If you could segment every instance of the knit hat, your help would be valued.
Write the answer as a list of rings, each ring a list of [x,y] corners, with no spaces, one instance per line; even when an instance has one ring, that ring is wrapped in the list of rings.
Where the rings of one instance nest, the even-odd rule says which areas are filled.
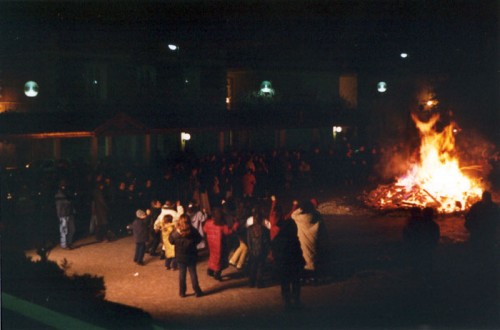
[[[136,212],[136,217],[140,219],[143,219],[147,217],[146,213],[143,210],[139,209]]]

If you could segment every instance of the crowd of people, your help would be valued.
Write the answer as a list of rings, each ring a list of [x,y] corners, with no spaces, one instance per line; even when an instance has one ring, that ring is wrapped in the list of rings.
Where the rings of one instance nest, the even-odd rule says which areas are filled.
[[[208,255],[207,274],[219,282],[223,280],[222,272],[231,265],[248,276],[248,287],[265,288],[265,272],[270,269],[276,269],[275,277],[280,280],[284,302],[287,307],[300,306],[300,291],[301,281],[307,280],[315,282],[321,270],[327,236],[326,228],[320,214],[316,209],[317,203],[315,199],[298,202],[294,201],[289,212],[285,214],[273,194],[267,207],[264,202],[248,197],[239,199],[231,197],[219,205],[212,205],[210,212],[199,207],[200,200],[192,200],[185,208],[179,200],[175,203],[167,201],[159,207],[159,200],[152,198],[151,207],[145,210],[138,209],[135,214],[136,218],[128,227],[132,232],[136,243],[134,261],[139,265],[145,265],[144,258],[145,254],[165,260],[166,270],[179,270],[179,296],[186,297],[186,271],[189,271],[195,297],[201,297],[203,293],[198,282],[196,266],[199,252],[203,251]],[[60,241],[68,242],[66,238]]]
[[[288,212],[284,212],[272,192],[285,189],[294,189],[303,184],[304,175],[293,176],[287,186],[285,177],[277,178],[269,173],[270,163],[265,161],[262,155],[251,154],[235,157],[230,160],[213,156],[207,157],[197,163],[183,162],[167,168],[161,177],[154,177],[151,171],[147,174],[129,171],[119,176],[107,166],[94,175],[77,178],[91,180],[91,185],[73,180],[73,184],[69,184],[71,178],[63,177],[55,194],[57,215],[60,227],[60,246],[65,249],[71,249],[77,227],[75,219],[87,211],[88,226],[80,220],[86,234],[94,234],[97,241],[111,241],[132,234],[135,241],[134,263],[143,266],[154,257],[165,260],[165,269],[179,270],[179,296],[186,297],[186,272],[190,274],[194,293],[198,297],[203,295],[197,279],[196,266],[197,254],[201,251],[208,256],[207,274],[220,282],[223,278],[223,271],[231,265],[248,277],[248,286],[262,288],[271,268],[277,270],[273,276],[280,280],[285,303],[287,307],[300,305],[300,281],[316,282],[325,250],[326,228],[318,211],[316,199],[294,202]],[[87,192],[80,188],[92,186]]]
[[[327,238],[326,228],[320,214],[316,209],[317,201],[313,199],[300,202],[294,201],[289,212],[285,214],[273,194],[270,199],[255,199],[250,192],[240,197],[229,196],[218,203],[213,203],[202,206],[205,201],[195,191],[186,206],[179,199],[175,202],[168,200],[161,202],[157,192],[150,194],[150,199],[145,208],[139,208],[129,214],[118,213],[125,218],[120,220],[120,224],[134,216],[134,220],[125,226],[126,230],[123,235],[133,234],[135,242],[134,263],[144,266],[146,253],[164,260],[166,270],[179,270],[179,295],[186,298],[186,275],[189,270],[193,290],[196,297],[200,297],[204,294],[200,287],[196,268],[199,250],[208,252],[207,274],[219,282],[223,280],[222,272],[231,265],[248,276],[248,286],[260,288],[265,287],[265,272],[273,265],[282,287],[282,296],[287,307],[300,306],[300,283],[306,279],[315,282],[321,268],[323,251]],[[98,176],[91,206],[91,228],[98,242],[104,240],[113,241],[120,234],[112,229],[120,226],[110,226],[107,217],[108,208],[105,203],[105,181]],[[74,218],[76,211],[67,188],[66,181],[62,180],[55,195],[56,210],[60,223],[60,243],[62,248],[71,250],[75,231]],[[241,180],[245,182],[245,176],[253,174],[253,170],[248,170]],[[114,216],[110,218],[119,221]]]
[[[238,197],[229,195],[215,203],[208,202],[193,190],[192,199],[185,205],[179,200],[175,202],[167,200],[162,203],[158,198],[159,193],[155,192],[149,195],[151,199],[144,208],[139,208],[129,214],[121,213],[126,221],[134,214],[136,220],[124,227],[133,234],[136,245],[133,261],[143,267],[145,254],[165,260],[165,269],[179,270],[179,295],[186,298],[186,275],[189,270],[193,290],[196,297],[204,296],[198,281],[197,269],[198,253],[204,250],[208,255],[207,274],[219,282],[223,280],[222,272],[231,265],[248,276],[248,286],[260,288],[265,287],[265,273],[269,265],[273,266],[275,278],[279,279],[283,299],[287,308],[300,305],[300,294],[301,282],[306,281],[316,282],[325,261],[327,231],[321,215],[317,210],[318,202],[313,198],[298,202],[294,201],[287,213],[283,211],[283,207],[273,194],[269,199],[260,199],[253,197],[251,192]],[[433,268],[433,256],[440,237],[439,225],[434,221],[434,210],[429,207],[423,209],[413,208],[403,232],[403,240],[408,250],[408,259],[413,270],[429,283]],[[471,243],[474,259],[484,261],[483,267],[494,265],[494,257],[488,258],[496,248],[495,234],[500,216],[499,208],[492,200],[490,192],[485,191],[482,200],[474,205],[466,215],[465,225],[471,236]],[[66,181],[62,180],[55,196],[57,214],[60,222],[61,248],[71,249],[75,226],[74,219],[75,209],[68,194]],[[117,237],[106,220],[96,220],[106,214],[104,186],[97,176],[98,180],[91,207],[95,236],[98,241],[105,239],[111,241]],[[244,182],[247,174],[253,174],[253,170],[249,169],[240,179]]]
[[[74,168],[62,165],[56,172],[34,181],[38,184],[34,214],[41,219],[59,219],[60,246],[70,250],[75,237],[91,234],[99,241],[111,241],[133,233],[136,245],[133,261],[143,266],[145,254],[164,259],[166,269],[179,270],[179,295],[186,296],[186,272],[189,271],[195,296],[204,295],[197,281],[196,264],[198,252],[203,250],[208,256],[207,274],[220,282],[223,277],[222,272],[230,266],[245,273],[250,287],[264,287],[265,270],[274,265],[286,306],[300,305],[300,285],[302,281],[316,282],[321,273],[322,263],[325,259],[327,232],[314,198],[294,203],[286,212],[275,197],[287,190],[291,192],[312,187],[319,189],[325,185],[339,184],[354,185],[356,180],[367,180],[372,173],[371,167],[375,158],[381,155],[374,147],[369,151],[362,146],[354,149],[347,143],[344,148],[322,152],[317,147],[309,152],[295,151],[273,151],[269,153],[231,152],[220,155],[208,155],[200,159],[185,154],[149,169],[121,166],[116,162],[104,162],[94,170],[81,166]],[[425,273],[430,270],[432,254],[439,238],[439,227],[434,223],[432,209],[415,210],[404,232],[404,239],[411,248],[414,265]],[[467,228],[474,237],[478,237],[477,221],[467,220]],[[477,206],[471,209],[468,219],[490,217],[478,215],[484,209]],[[6,209],[19,217],[29,208]],[[42,221],[46,227],[52,228],[48,221]]]
[[[29,222],[36,217],[36,223],[24,223],[31,226],[41,224],[34,232],[41,237],[29,237],[25,239],[46,240],[51,236],[43,231],[56,215],[54,208],[50,207],[61,180],[65,181],[66,189],[72,200],[75,210],[76,236],[84,235],[90,230],[99,233],[99,239],[106,239],[107,232],[101,232],[107,227],[116,235],[121,235],[125,230],[127,216],[139,209],[148,209],[153,195],[161,201],[180,201],[185,206],[192,198],[200,200],[200,206],[210,212],[210,205],[220,205],[221,201],[232,197],[236,198],[249,197],[259,199],[269,198],[273,194],[316,189],[320,190],[341,184],[352,185],[373,173],[370,169],[377,151],[360,146],[355,148],[347,142],[328,149],[313,148],[309,150],[275,150],[266,152],[232,151],[198,157],[191,152],[173,153],[166,158],[156,157],[148,167],[110,158],[103,159],[96,167],[92,167],[82,159],[69,161],[59,160],[51,167],[38,168],[33,164],[2,172],[2,213],[4,217]]]

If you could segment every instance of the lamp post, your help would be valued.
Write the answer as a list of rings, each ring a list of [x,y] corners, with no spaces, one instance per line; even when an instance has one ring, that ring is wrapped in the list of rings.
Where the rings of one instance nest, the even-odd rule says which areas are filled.
[[[186,142],[190,140],[191,139],[191,135],[189,133],[185,132],[181,132],[181,150],[184,151],[185,151]]]

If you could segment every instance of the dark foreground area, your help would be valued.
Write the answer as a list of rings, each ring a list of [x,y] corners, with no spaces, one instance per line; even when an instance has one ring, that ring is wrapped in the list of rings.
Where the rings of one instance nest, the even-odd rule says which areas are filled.
[[[338,201],[324,200],[322,211],[329,235],[328,263],[320,282],[314,285],[305,282],[302,292],[303,308],[285,312],[280,296],[279,286],[272,276],[272,266],[267,274],[265,289],[249,288],[243,272],[230,268],[223,271],[223,281],[219,282],[206,275],[207,263],[206,253],[202,253],[198,269],[201,286],[206,295],[195,299],[188,282],[188,298],[178,297],[177,271],[165,270],[163,261],[156,257],[145,257],[146,266],[138,266],[132,262],[134,243],[130,236],[111,242],[98,243],[91,237],[79,239],[73,250],[64,250],[57,247],[50,252],[49,259],[63,265],[68,275],[87,274],[104,278],[105,300],[121,307],[110,313],[105,327],[124,328],[124,319],[129,318],[128,328],[203,329],[260,329],[264,328],[281,329],[371,329],[375,328],[422,329],[495,329],[500,327],[499,317],[498,290],[499,277],[494,264],[478,264],[469,252],[463,216],[457,215],[437,218],[442,235],[435,254],[434,269],[430,277],[424,278],[408,266],[401,234],[407,215],[404,211],[382,215],[342,204]],[[31,325],[22,327],[13,313],[1,313],[5,329],[36,328]],[[58,301],[62,306],[80,298],[67,294],[68,301]],[[36,259],[35,251],[28,251],[28,255]],[[95,312],[96,322],[100,316]]]

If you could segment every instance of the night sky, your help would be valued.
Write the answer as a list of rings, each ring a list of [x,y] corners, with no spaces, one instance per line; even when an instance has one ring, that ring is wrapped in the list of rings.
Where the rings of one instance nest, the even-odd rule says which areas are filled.
[[[462,61],[477,62],[489,58],[496,52],[498,39],[498,1],[221,1],[93,2],[5,2],[1,4],[2,10],[3,38],[20,44],[24,40],[43,40],[44,34],[53,31],[65,31],[72,37],[90,35],[106,30],[123,32],[129,42],[146,37],[177,42],[185,47],[195,49],[200,46],[226,49],[234,61],[257,56],[271,58],[293,55],[303,59],[313,56],[328,58],[353,58],[361,64],[380,61],[394,53],[405,51],[429,65]]]

